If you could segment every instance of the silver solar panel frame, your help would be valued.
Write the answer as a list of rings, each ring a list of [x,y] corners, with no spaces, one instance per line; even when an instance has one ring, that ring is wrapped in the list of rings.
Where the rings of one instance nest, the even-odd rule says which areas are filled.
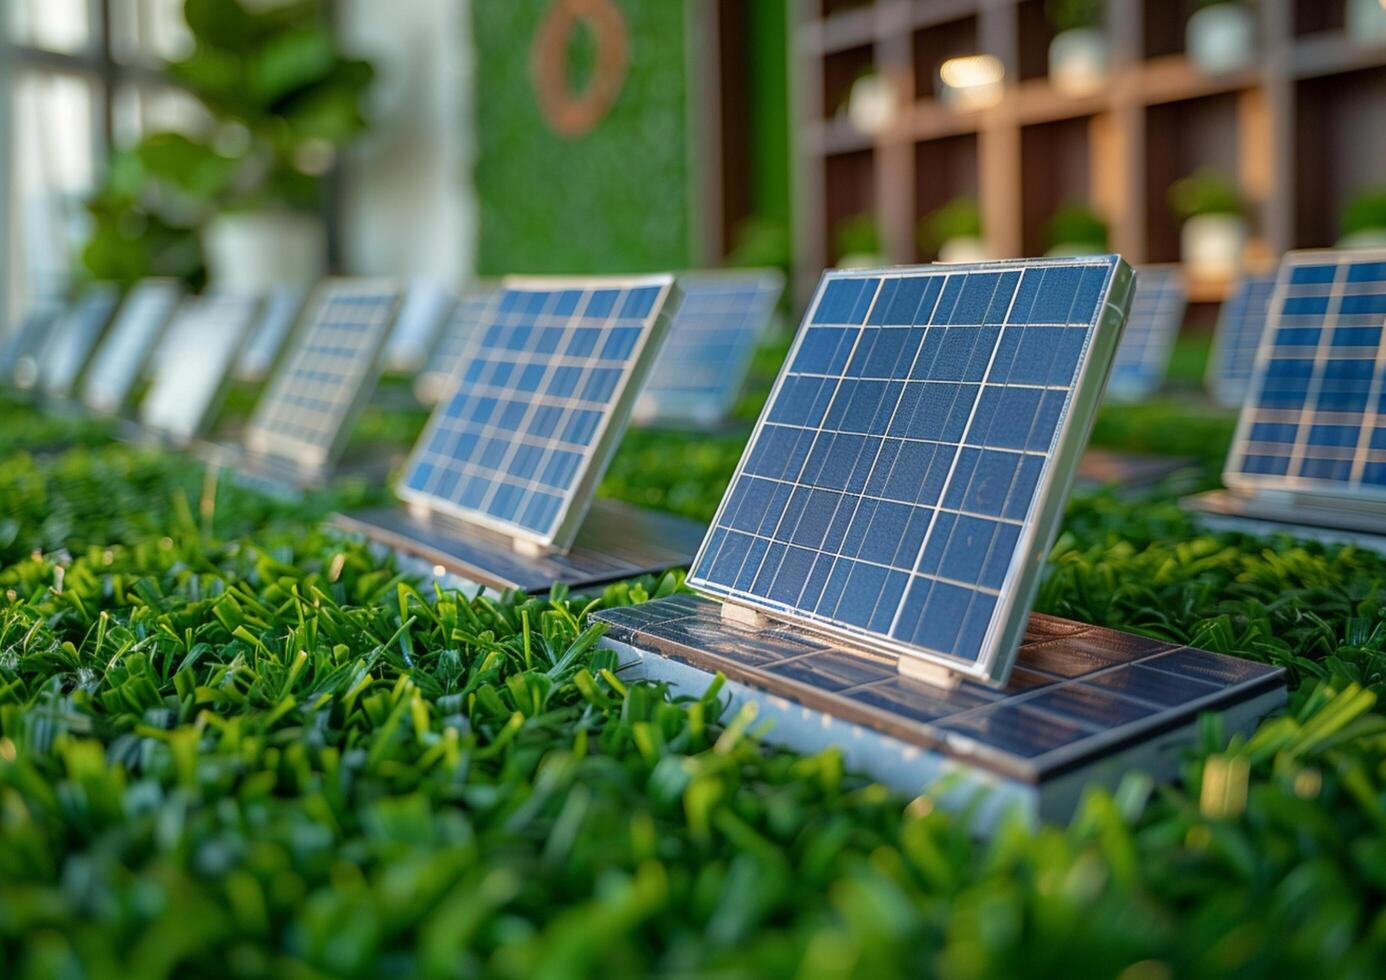
[[[112,283],[89,283],[54,322],[52,332],[37,358],[38,371],[33,388],[45,395],[60,398],[71,397],[120,304],[120,290]],[[72,332],[85,322],[86,311],[92,303],[102,303],[100,326],[93,331],[91,336],[74,337]],[[81,344],[83,349],[73,349],[71,355],[74,360],[72,364],[55,364],[54,359],[60,354],[67,354],[64,348],[74,344]]]
[[[1172,263],[1143,265],[1135,268],[1136,288],[1132,296],[1131,311],[1135,312],[1135,302],[1140,290],[1140,277],[1151,272],[1172,276],[1169,287],[1177,290],[1181,297],[1178,320],[1170,313],[1168,322],[1161,322],[1151,325],[1159,344],[1146,345],[1145,352],[1154,351],[1159,359],[1160,368],[1157,378],[1149,388],[1138,391],[1121,389],[1115,386],[1109,390],[1109,399],[1114,402],[1129,404],[1136,403],[1148,398],[1160,390],[1168,375],[1169,366],[1188,305],[1188,283],[1181,266]],[[1112,372],[1115,377],[1117,365],[1115,358],[1121,356],[1119,346],[1113,361]],[[1154,358],[1147,356],[1140,361],[1143,365],[1150,365]]]
[[[255,322],[262,304],[256,296],[211,295],[185,297],[168,324],[154,366],[154,379],[139,407],[139,422],[146,428],[172,441],[185,444],[203,433],[222,402],[230,383],[232,370],[242,345]],[[160,397],[188,399],[180,384],[179,365],[167,363],[177,352],[179,329],[205,327],[206,322],[224,323],[226,318],[218,317],[211,304],[239,304],[242,308],[235,322],[224,361],[219,365],[213,365],[207,377],[196,379],[205,382],[209,376],[213,382],[182,404],[181,424],[171,424],[176,414],[172,411],[166,416],[152,414],[164,410]],[[171,394],[163,396],[164,390],[171,390]]]
[[[787,277],[777,268],[730,269],[702,270],[679,273],[677,278],[687,304],[690,285],[725,284],[730,288],[752,286],[774,294],[767,313],[754,327],[753,334],[740,361],[728,368],[733,380],[712,400],[703,400],[674,393],[659,394],[655,386],[661,359],[671,353],[670,345],[680,332],[679,317],[674,318],[668,341],[652,369],[650,377],[636,404],[632,417],[635,424],[645,426],[665,424],[695,425],[713,423],[726,418],[735,407],[744,388],[758,345],[764,341],[776,319],[775,312],[784,293]],[[713,410],[709,413],[696,410],[709,403]]]
[[[400,281],[388,278],[367,279],[351,277],[333,277],[321,281],[311,292],[298,317],[299,323],[281,353],[278,366],[246,427],[242,442],[251,455],[284,461],[297,471],[315,471],[330,467],[341,454],[360,413],[368,402],[379,380],[383,351],[399,309],[402,294]],[[261,427],[260,422],[269,409],[269,400],[292,367],[300,346],[308,340],[314,315],[339,293],[356,294],[371,292],[388,294],[393,298],[384,326],[368,353],[369,359],[364,383],[358,386],[345,403],[341,420],[329,446],[318,446],[285,437]]]
[[[471,301],[479,302],[485,306],[484,317],[493,314],[503,288],[501,280],[491,279],[477,279],[470,282],[460,293],[441,326],[432,351],[415,379],[413,389],[418,400],[427,406],[435,407],[450,398],[453,393],[455,376],[470,354],[480,335],[480,331],[475,329],[463,340],[452,363],[444,370],[442,365],[437,363],[449,341],[449,331],[455,319]]]
[[[1065,506],[1077,477],[1079,463],[1104,395],[1111,362],[1122,335],[1133,291],[1134,271],[1126,261],[1115,255],[859,269],[828,270],[823,274],[785,361],[704,537],[686,581],[692,589],[722,602],[790,623],[859,648],[887,653],[990,684],[1004,684],[1012,668],[1049,551],[1058,534]],[[1094,324],[1080,359],[1067,409],[1058,427],[1024,520],[976,663],[939,655],[882,634],[823,620],[724,587],[695,574],[717,529],[722,525],[731,491],[741,476],[784,383],[788,366],[793,364],[827,286],[836,279],[899,278],[926,273],[940,276],[1011,271],[1045,267],[1099,265],[1112,268],[1107,288],[1099,300]]]
[[[177,308],[183,293],[183,285],[177,280],[166,276],[139,280],[127,292],[104,337],[94,352],[81,387],[81,402],[96,413],[114,415],[126,410],[134,389],[147,372],[150,360]]]
[[[1386,248],[1314,249],[1290,251],[1282,257],[1252,376],[1222,473],[1223,484],[1230,488],[1259,494],[1278,493],[1353,501],[1370,501],[1386,503],[1386,488],[1340,482],[1306,480],[1301,477],[1248,474],[1234,469],[1234,462],[1245,455],[1255,407],[1253,403],[1260,390],[1275,342],[1281,307],[1290,289],[1293,272],[1299,265],[1348,264],[1386,262]],[[1376,376],[1381,377],[1386,370],[1386,319],[1377,358]]]
[[[1275,293],[1278,276],[1277,272],[1270,275],[1253,274],[1247,273],[1238,281],[1233,295],[1223,302],[1214,331],[1205,378],[1205,385],[1215,401],[1222,406],[1240,408],[1250,387],[1255,367],[1255,356],[1245,383],[1239,386],[1243,389],[1234,397],[1230,389],[1234,383],[1227,375],[1228,329],[1229,305],[1235,296],[1243,290],[1267,280],[1272,283],[1266,311],[1261,326],[1264,335]]]
[[[396,484],[396,495],[414,511],[435,514],[466,524],[472,524],[543,549],[563,551],[571,547],[595,495],[595,491],[628,426],[634,401],[646,380],[676,312],[680,296],[675,276],[668,274],[572,277],[512,276],[501,280],[502,290],[512,288],[550,291],[573,290],[634,289],[654,286],[661,289],[629,362],[630,366],[604,412],[591,445],[583,449],[578,472],[561,496],[560,515],[551,533],[545,534],[407,487],[407,479],[426,450],[449,405],[451,395],[439,403],[414,446]],[[459,367],[466,364],[480,346],[482,330],[477,333]]]

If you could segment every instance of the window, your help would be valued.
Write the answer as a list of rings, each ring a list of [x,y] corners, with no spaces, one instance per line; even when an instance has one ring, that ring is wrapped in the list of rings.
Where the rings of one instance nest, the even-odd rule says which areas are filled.
[[[8,280],[4,285],[9,327],[36,295],[62,288],[72,273],[75,254],[87,231],[83,201],[98,183],[111,146],[128,146],[153,129],[196,127],[202,110],[193,99],[168,84],[160,69],[163,62],[186,54],[192,42],[182,15],[182,0],[3,0],[5,25],[11,45],[8,130],[8,180]]]

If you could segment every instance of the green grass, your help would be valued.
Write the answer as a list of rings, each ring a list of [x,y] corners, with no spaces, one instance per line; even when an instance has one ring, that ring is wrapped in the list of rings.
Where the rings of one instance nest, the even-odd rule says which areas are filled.
[[[1285,665],[1291,673],[1291,709],[1247,739],[1228,739],[1210,719],[1170,786],[1132,774],[1115,794],[1092,792],[1071,824],[972,840],[963,817],[893,794],[845,770],[834,751],[805,758],[773,748],[752,716],[726,717],[715,692],[694,700],[621,677],[583,618],[592,605],[632,602],[679,587],[678,575],[610,588],[602,595],[471,600],[421,587],[390,562],[318,528],[326,511],[383,498],[384,488],[350,483],[290,505],[206,479],[196,464],[121,446],[78,446],[55,455],[0,454],[0,974],[6,977],[245,976],[910,976],[1376,976],[1386,954],[1386,718],[1375,707],[1386,686],[1386,560],[1354,550],[1202,533],[1167,499],[1075,498],[1038,601],[1040,609]],[[634,433],[616,457],[602,492],[707,518],[745,438]],[[1096,435],[1128,447],[1195,453],[1216,473],[1230,426],[1177,399],[1148,408],[1106,410]],[[37,432],[52,424],[7,405],[7,432]],[[416,429],[418,414],[384,412],[377,432]]]

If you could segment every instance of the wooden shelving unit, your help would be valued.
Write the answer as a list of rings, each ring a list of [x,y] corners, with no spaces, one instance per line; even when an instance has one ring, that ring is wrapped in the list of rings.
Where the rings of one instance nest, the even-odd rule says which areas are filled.
[[[1136,263],[1178,261],[1178,229],[1166,203],[1169,183],[1201,167],[1214,166],[1234,176],[1252,209],[1253,252],[1270,257],[1292,248],[1330,245],[1343,203],[1366,186],[1386,181],[1386,46],[1357,47],[1342,34],[1343,0],[1258,0],[1260,47],[1253,68],[1229,75],[1204,75],[1182,54],[1187,8],[1180,0],[1108,0],[1112,64],[1109,83],[1099,95],[1078,99],[1061,96],[1047,81],[1047,48],[1053,36],[1038,0],[790,0],[795,143],[795,193],[798,296],[806,299],[823,267],[837,261],[831,244],[840,222],[864,210],[874,214],[886,260],[901,263],[932,260],[916,245],[918,219],[960,193],[979,197],[989,246],[999,256],[1018,256],[1042,251],[1042,224],[1060,201],[1085,198],[1111,222],[1113,247]],[[993,109],[957,112],[937,100],[932,88],[939,63],[950,56],[979,53],[994,55],[1006,69],[1006,95]],[[904,109],[885,132],[858,132],[841,110],[854,79],[869,68],[888,81]],[[1195,301],[1218,302],[1227,284],[1199,284]]]

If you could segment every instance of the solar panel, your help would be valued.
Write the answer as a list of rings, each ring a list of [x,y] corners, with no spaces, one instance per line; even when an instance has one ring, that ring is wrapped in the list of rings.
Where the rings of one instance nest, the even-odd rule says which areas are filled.
[[[694,564],[688,582],[705,592],[846,638],[977,677],[1004,678],[1090,427],[1129,302],[1131,270],[1116,256],[826,273]]]
[[[119,301],[119,291],[113,284],[97,284],[87,287],[79,298],[55,323],[48,342],[39,357],[39,387],[47,394],[59,397],[71,395],[83,370],[102,335]]]
[[[471,344],[476,340],[484,324],[489,323],[501,294],[501,287],[496,283],[476,282],[467,288],[445,321],[436,345],[415,382],[415,393],[425,405],[435,405],[452,394],[456,376]]]
[[[259,303],[249,296],[207,295],[187,298],[181,305],[169,326],[157,356],[153,383],[140,405],[139,418],[144,426],[178,442],[188,442],[205,431],[224,394],[230,368],[256,315]]]
[[[1216,401],[1226,406],[1239,407],[1245,398],[1249,385],[1261,336],[1265,326],[1275,282],[1275,276],[1249,276],[1242,279],[1233,293],[1222,305],[1216,330],[1208,370],[1208,385]]]
[[[721,420],[731,411],[741,391],[757,345],[770,324],[784,286],[784,276],[776,269],[740,271],[736,270],[681,274],[678,282],[684,297],[666,342],[633,412],[638,423],[706,424]]]
[[[1356,251],[1288,253],[1282,262],[1250,388],[1224,474],[1228,486],[1386,499],[1386,347],[1383,343],[1383,325],[1386,321],[1386,248]]]
[[[180,298],[182,290],[176,280],[152,279],[138,283],[130,290],[96,352],[83,384],[82,400],[92,410],[113,414],[123,410]]]
[[[55,296],[38,300],[23,318],[17,330],[0,351],[0,378],[12,382],[20,388],[31,388],[36,380],[37,370],[37,357],[45,344],[54,325],[63,312],[63,305]]]
[[[305,299],[304,290],[297,287],[280,286],[273,289],[267,294],[249,338],[235,366],[235,377],[240,380],[253,383],[262,381],[269,376],[297,320]]]
[[[1172,266],[1143,266],[1137,270],[1135,291],[1125,331],[1112,365],[1108,388],[1108,397],[1118,401],[1137,401],[1153,395],[1164,383],[1173,349],[1187,308],[1187,292],[1180,268]]]
[[[434,412],[411,457],[398,493],[405,499],[440,513],[484,526],[524,541],[562,550],[571,545],[596,483],[618,441],[634,399],[663,338],[677,290],[670,275],[631,277],[596,277],[580,279],[520,278],[506,281],[496,309],[462,365],[457,391]]]
[[[295,343],[262,399],[246,431],[245,445],[251,452],[285,460],[300,468],[320,468],[332,462],[340,451],[359,410],[368,399],[378,375],[381,354],[398,306],[398,287],[392,282],[338,279],[325,281],[314,291]]]
[[[425,281],[410,282],[405,293],[395,325],[386,348],[385,368],[390,371],[409,374],[419,371],[424,365],[434,347],[440,329],[454,302],[454,298],[450,290],[436,283]]]

